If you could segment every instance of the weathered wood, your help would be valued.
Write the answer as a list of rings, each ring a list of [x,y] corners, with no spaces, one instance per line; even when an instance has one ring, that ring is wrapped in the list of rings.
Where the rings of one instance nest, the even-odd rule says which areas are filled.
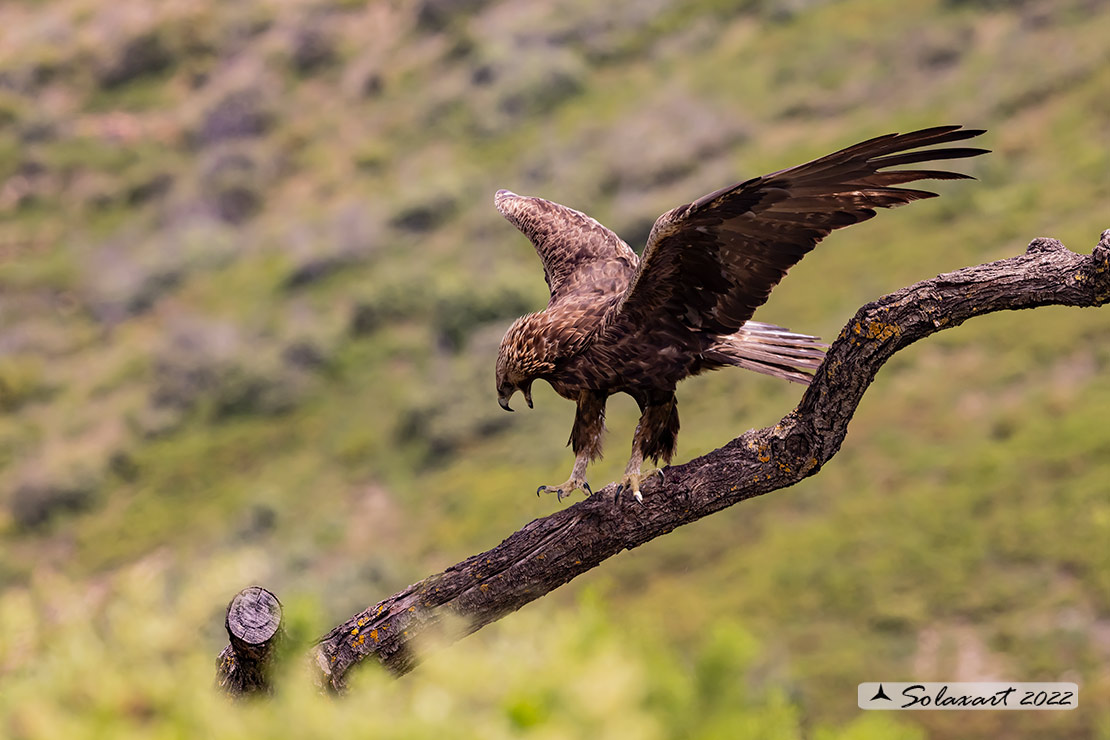
[[[1097,307],[1110,301],[1110,234],[1106,230],[1091,255],[1075,255],[1054,239],[1036,238],[1022,255],[953,272],[914,284],[862,307],[841,331],[797,408],[772,427],[748,431],[721,448],[685,464],[667,468],[664,481],[656,477],[644,487],[644,506],[616,498],[613,484],[581,502],[524,526],[491,550],[473,556],[407,588],[350,618],[319,640],[312,653],[320,684],[342,692],[348,670],[371,655],[397,675],[409,671],[420,659],[413,642],[444,623],[463,625],[451,638],[473,632],[549,592],[610,557],[743,500],[788,487],[816,473],[839,450],[856,407],[881,366],[897,351],[934,333],[987,313],[1049,305]]]
[[[217,660],[217,683],[230,697],[272,692],[270,672],[274,650],[283,635],[281,603],[272,592],[257,586],[251,586],[238,593],[229,604],[224,624],[229,638],[229,645],[224,648]]]

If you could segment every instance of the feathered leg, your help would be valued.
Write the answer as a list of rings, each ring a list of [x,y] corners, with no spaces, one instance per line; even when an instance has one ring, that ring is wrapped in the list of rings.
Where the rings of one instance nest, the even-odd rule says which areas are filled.
[[[639,401],[642,413],[634,434],[632,452],[618,491],[629,490],[638,502],[643,503],[640,486],[645,479],[656,473],[662,474],[659,470],[653,470],[645,474],[641,474],[641,467],[645,458],[651,458],[657,462],[660,458],[669,463],[676,449],[679,426],[676,398],[672,392],[665,397],[653,398],[648,401]]]
[[[605,429],[604,423],[607,394],[594,391],[583,391],[578,398],[576,414],[569,442],[576,456],[570,477],[565,483],[555,486],[542,485],[537,490],[537,495],[544,492],[554,492],[559,500],[581,487],[589,494],[593,494],[585,477],[586,469],[589,462],[602,457],[602,440]]]

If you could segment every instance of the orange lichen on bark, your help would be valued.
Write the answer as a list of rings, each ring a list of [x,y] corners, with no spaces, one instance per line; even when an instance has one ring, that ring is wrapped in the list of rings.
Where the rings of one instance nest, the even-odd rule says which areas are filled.
[[[871,339],[876,339],[880,341],[885,341],[894,337],[900,336],[902,332],[901,328],[895,324],[890,324],[878,321],[869,321],[865,327],[861,322],[856,322],[853,326],[853,332],[858,335]]]

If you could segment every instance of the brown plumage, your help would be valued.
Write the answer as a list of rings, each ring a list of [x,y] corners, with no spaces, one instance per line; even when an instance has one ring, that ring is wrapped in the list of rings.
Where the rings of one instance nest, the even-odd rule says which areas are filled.
[[[824,355],[818,339],[750,319],[785,273],[832,231],[873,217],[876,209],[894,207],[937,194],[898,186],[924,179],[944,180],[968,178],[960,173],[927,169],[887,169],[896,166],[979,155],[987,150],[966,147],[920,148],[970,139],[984,132],[946,126],[874,138],[801,165],[732,185],[661,215],[653,226],[641,259],[613,232],[582,213],[546,200],[499,190],[494,200],[498,210],[530,239],[542,261],[551,297],[545,310],[519,318],[504,335],[497,360],[497,388],[500,404],[509,411],[508,400],[519,389],[531,408],[531,383],[545,379],[559,395],[578,403],[570,443],[577,457],[569,480],[560,486],[540,486],[562,497],[580,487],[590,491],[584,475],[589,461],[600,457],[606,398],[624,391],[638,402],[642,413],[622,483],[640,500],[641,465],[644,458],[671,460],[679,426],[674,390],[680,380],[707,370],[736,366],[806,384]]]

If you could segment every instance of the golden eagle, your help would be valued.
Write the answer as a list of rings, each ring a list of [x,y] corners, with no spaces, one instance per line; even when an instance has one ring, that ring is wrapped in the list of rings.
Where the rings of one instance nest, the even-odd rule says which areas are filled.
[[[539,487],[562,497],[581,487],[591,493],[585,475],[588,462],[601,456],[606,398],[621,391],[632,396],[642,410],[621,487],[640,501],[641,468],[644,458],[672,460],[679,426],[675,388],[679,381],[707,370],[733,365],[807,385],[823,357],[824,347],[817,338],[749,320],[789,269],[833,230],[872,218],[876,208],[890,208],[937,194],[898,186],[923,179],[946,180],[969,178],[961,173],[927,169],[888,169],[902,165],[975,156],[988,150],[966,147],[920,148],[970,139],[984,131],[945,126],[871,139],[804,164],[725,187],[660,216],[650,232],[642,259],[613,232],[585,214],[552,202],[499,189],[494,199],[499,212],[530,239],[541,259],[551,296],[546,309],[517,319],[504,335],[497,358],[496,383],[500,406],[511,411],[508,401],[519,390],[532,408],[531,387],[536,379],[546,380],[560,396],[578,403],[569,442],[576,456],[569,480],[560,485]]]

